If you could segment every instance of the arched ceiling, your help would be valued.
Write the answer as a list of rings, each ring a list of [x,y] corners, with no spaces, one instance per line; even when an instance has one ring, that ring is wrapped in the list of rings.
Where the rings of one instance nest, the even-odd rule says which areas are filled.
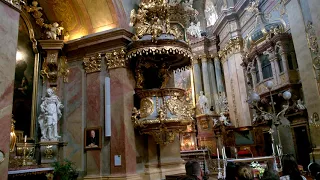
[[[68,40],[76,39],[86,35],[118,27],[118,20],[114,5],[112,0],[55,0],[38,0],[38,1],[44,12],[46,16],[51,23],[56,22],[63,22],[62,26],[65,28],[65,32],[68,32],[69,34]]]

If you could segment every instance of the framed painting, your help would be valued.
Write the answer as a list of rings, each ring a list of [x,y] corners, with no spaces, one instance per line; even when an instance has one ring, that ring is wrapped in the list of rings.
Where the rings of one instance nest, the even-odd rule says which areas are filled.
[[[15,130],[21,132],[23,136],[27,135],[28,137],[35,138],[36,120],[37,94],[37,89],[39,74],[39,55],[37,47],[37,42],[35,38],[34,30],[31,22],[25,12],[21,12],[19,23],[18,40],[16,56],[15,78],[14,81],[13,110],[12,108],[13,119],[16,121],[15,126]]]
[[[85,128],[84,135],[84,149],[87,150],[92,150],[101,149],[101,145],[102,143],[101,139],[102,133],[102,128],[100,127],[92,127],[90,128]]]

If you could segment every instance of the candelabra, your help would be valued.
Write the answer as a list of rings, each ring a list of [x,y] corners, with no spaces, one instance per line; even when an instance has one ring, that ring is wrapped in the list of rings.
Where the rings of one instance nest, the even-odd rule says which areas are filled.
[[[248,102],[255,107],[256,110],[260,112],[262,117],[266,120],[271,120],[273,126],[275,126],[277,133],[278,142],[277,149],[279,158],[281,157],[282,153],[282,145],[278,126],[281,124],[279,116],[287,111],[289,107],[289,101],[291,98],[291,93],[288,91],[286,91],[282,93],[282,96],[287,102],[288,103],[282,106],[284,108],[278,113],[276,113],[275,106],[275,105],[272,94],[273,82],[271,81],[267,81],[265,84],[265,85],[268,90],[270,97],[271,101],[272,111],[271,112],[263,111],[259,106],[258,108],[258,103],[260,100],[260,95],[255,92],[254,91],[251,95],[251,97]],[[275,157],[274,143],[274,139],[272,133],[274,132],[270,132],[272,140],[272,144],[273,154]],[[280,170],[281,168],[281,162],[280,164]]]

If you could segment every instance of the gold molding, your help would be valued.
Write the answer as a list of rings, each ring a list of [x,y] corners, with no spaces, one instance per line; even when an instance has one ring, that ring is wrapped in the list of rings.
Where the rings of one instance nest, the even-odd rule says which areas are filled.
[[[115,50],[111,53],[107,53],[106,56],[106,63],[107,69],[124,68],[126,68],[128,64],[128,62],[126,56],[126,52],[124,48],[119,49]]]
[[[102,56],[101,58],[101,53],[99,53],[95,56],[89,57],[84,57],[83,62],[84,68],[86,73],[89,74],[87,73],[100,72],[101,70],[101,62]]]
[[[225,59],[230,55],[240,52],[243,50],[243,39],[240,37],[234,37],[236,38],[231,38],[226,44],[224,48],[218,52],[218,54],[222,61],[224,60],[222,59]]]

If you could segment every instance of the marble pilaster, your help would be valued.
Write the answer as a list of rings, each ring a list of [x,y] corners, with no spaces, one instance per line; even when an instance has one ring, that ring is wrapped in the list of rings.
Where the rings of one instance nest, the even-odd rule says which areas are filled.
[[[200,94],[200,91],[203,91],[202,86],[202,82],[201,71],[200,66],[197,59],[194,59],[193,62],[193,69],[194,81],[195,93],[196,103],[198,100],[198,98]]]
[[[136,173],[136,152],[135,137],[134,128],[131,119],[131,111],[132,113],[134,99],[133,99],[135,83],[134,78],[131,71],[123,67],[121,68],[111,69],[109,70],[111,91],[110,93],[111,97],[111,137],[110,139],[111,149],[110,153],[111,157],[111,176],[123,175],[122,176]],[[117,155],[121,155],[121,166],[116,166],[115,164],[114,157]]]
[[[221,112],[220,111],[218,104],[218,97],[219,99],[218,93],[216,80],[215,73],[214,65],[212,59],[208,59],[208,67],[210,87],[211,93],[210,91],[211,95],[211,105],[214,106],[215,112],[217,113]]]
[[[211,107],[212,103],[210,82],[209,78],[208,65],[207,59],[206,57],[202,57],[201,59],[202,67],[203,87],[204,85],[204,95],[208,98],[208,102],[210,102],[209,106],[207,107]]]
[[[217,56],[215,57],[214,58],[214,64],[215,70],[215,74],[217,85],[217,87],[218,93],[225,92],[224,81],[223,83],[224,79],[222,75],[222,73],[221,64],[218,56]]]
[[[296,54],[296,56],[299,68],[300,78],[304,94],[304,97],[307,109],[309,115],[316,113],[320,114],[320,99],[319,95],[317,81],[314,72],[312,71],[313,67],[312,55],[310,50],[308,48],[308,43],[305,24],[304,18],[302,10],[301,12],[300,1],[298,0],[291,0],[287,2],[286,7],[287,12],[289,21],[291,28],[292,37]],[[320,131],[316,128],[312,126],[310,127],[312,143],[315,147],[316,145],[315,152],[316,150],[317,159],[320,159],[320,152],[319,154],[320,146]],[[306,1],[309,2],[320,3],[313,0],[314,1]],[[311,9],[318,7],[314,5]],[[319,10],[315,10],[314,12]]]
[[[0,65],[0,125],[1,129],[0,134],[0,149],[4,154],[4,161],[0,165],[0,180],[6,180],[8,177],[9,149],[10,139],[10,132],[12,112],[14,77],[16,61],[16,57],[18,34],[20,12],[17,11],[17,9],[13,9],[13,7],[9,6],[7,2],[0,0],[0,56],[1,60]]]

